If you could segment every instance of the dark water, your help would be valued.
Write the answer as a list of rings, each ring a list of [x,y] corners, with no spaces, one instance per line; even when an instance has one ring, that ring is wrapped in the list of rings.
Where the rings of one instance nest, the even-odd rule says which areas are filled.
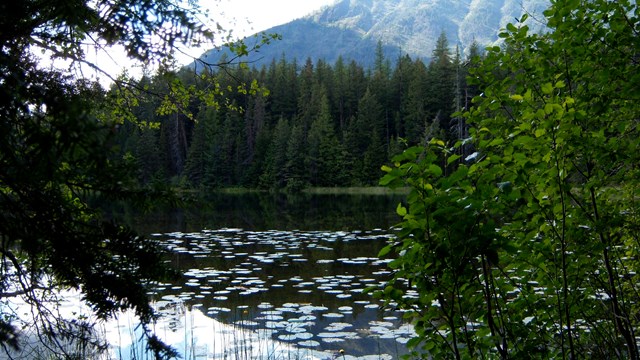
[[[237,194],[212,194],[183,209],[166,209],[142,216],[132,209],[123,210],[124,220],[142,233],[167,232],[177,231],[186,232],[199,231],[203,229],[238,228],[257,231],[266,230],[347,230],[388,229],[399,221],[395,209],[399,201],[403,199],[402,195],[328,195],[251,193]]]
[[[402,314],[382,307],[382,303],[372,297],[365,289],[379,286],[389,277],[388,260],[377,258],[378,252],[393,235],[391,229],[398,220],[394,210],[403,197],[376,195],[304,195],[292,196],[250,193],[249,194],[212,196],[197,206],[129,217],[131,224],[139,231],[160,240],[171,252],[171,263],[183,272],[183,279],[173,284],[166,284],[158,289],[157,300],[181,300],[188,306],[198,308],[211,317],[229,324],[270,331],[272,338],[302,347],[335,354],[341,349],[351,356],[384,355],[379,358],[395,358],[407,352],[404,345],[412,335],[410,326],[402,322]]]

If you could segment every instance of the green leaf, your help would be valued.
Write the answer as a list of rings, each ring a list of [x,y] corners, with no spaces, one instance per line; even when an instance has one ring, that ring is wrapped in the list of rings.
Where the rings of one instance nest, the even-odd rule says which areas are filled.
[[[466,177],[469,171],[468,167],[464,166],[460,166],[454,172],[444,179],[443,184],[443,188],[448,188],[452,186],[458,182]]]
[[[442,175],[443,171],[441,167],[435,164],[430,164],[427,170],[435,176],[438,177]]]
[[[544,135],[545,133],[546,135],[546,129],[537,129],[535,132],[535,137],[538,138]]]
[[[425,350],[429,351],[434,349],[436,345],[435,341],[430,340],[425,343],[424,348]]]
[[[422,341],[421,338],[417,337],[413,337],[406,343],[407,348],[412,349],[417,347],[421,342]]]
[[[378,254],[378,257],[383,257],[390,253],[393,248],[393,246],[391,245],[387,245],[380,250]]]
[[[392,184],[393,183],[398,181],[398,176],[397,176],[394,174],[387,174],[383,176],[379,182],[379,185],[382,186],[391,186]]]
[[[398,204],[396,211],[399,216],[403,217],[407,215],[407,211],[406,207],[402,206],[402,204]]]
[[[447,165],[451,165],[454,162],[461,158],[461,155],[456,154],[452,154],[454,155],[449,156],[447,160]]]
[[[523,135],[525,136],[520,136],[516,138],[513,142],[514,145],[526,145],[530,144],[535,141],[534,138],[530,137],[531,136]]]
[[[545,114],[549,115],[553,113],[555,109],[554,104],[550,103],[546,103],[548,104],[545,104],[544,109]]]

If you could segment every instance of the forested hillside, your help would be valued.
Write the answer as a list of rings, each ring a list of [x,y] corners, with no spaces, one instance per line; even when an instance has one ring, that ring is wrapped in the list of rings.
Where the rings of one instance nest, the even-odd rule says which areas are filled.
[[[118,129],[122,153],[137,164],[140,182],[145,183],[158,182],[194,188],[240,187],[296,190],[311,186],[333,186],[376,185],[381,175],[380,166],[408,145],[419,144],[435,136],[450,139],[466,137],[462,119],[452,119],[451,114],[467,106],[475,91],[464,82],[468,71],[481,51],[475,45],[469,58],[461,58],[458,51],[450,47],[444,32],[439,39],[430,64],[405,56],[398,59],[385,59],[380,45],[372,51],[377,59],[373,68],[366,68],[354,61],[346,62],[341,59],[332,64],[321,61],[287,61],[285,56],[259,69],[239,66],[220,69],[214,74],[229,100],[226,106],[208,106],[206,101],[193,96],[184,108],[169,112],[157,111],[164,97],[176,97],[165,77],[148,76],[141,80],[148,90],[144,98],[137,98],[130,108],[138,123],[151,123],[150,127],[129,123]],[[194,72],[183,68],[177,76],[193,90],[203,86]],[[251,83],[254,78],[269,92],[234,91],[239,85]]]

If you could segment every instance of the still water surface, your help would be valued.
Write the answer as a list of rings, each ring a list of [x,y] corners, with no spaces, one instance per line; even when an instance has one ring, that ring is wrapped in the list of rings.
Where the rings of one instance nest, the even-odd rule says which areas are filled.
[[[335,358],[343,352],[351,358],[391,359],[407,352],[404,345],[413,335],[412,327],[402,321],[402,314],[386,308],[363,289],[379,286],[390,274],[387,265],[390,259],[378,259],[377,253],[392,236],[392,227],[399,220],[393,211],[402,197],[386,195],[307,195],[292,196],[250,193],[238,195],[218,195],[205,200],[202,206],[185,210],[173,210],[134,218],[133,226],[141,232],[160,240],[171,252],[171,263],[184,273],[180,281],[159,286],[155,298],[162,304],[178,304],[238,329],[266,334],[270,339],[290,345],[294,348],[312,350],[316,358]]]

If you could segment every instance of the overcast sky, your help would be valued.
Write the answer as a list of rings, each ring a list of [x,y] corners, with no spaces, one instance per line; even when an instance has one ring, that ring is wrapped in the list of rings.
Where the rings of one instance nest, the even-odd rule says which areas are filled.
[[[243,36],[250,35],[304,16],[326,5],[334,4],[335,0],[200,0],[200,5],[210,8],[211,13],[210,17],[216,21],[216,14],[221,14],[224,19],[228,20],[235,19],[234,34]]]

